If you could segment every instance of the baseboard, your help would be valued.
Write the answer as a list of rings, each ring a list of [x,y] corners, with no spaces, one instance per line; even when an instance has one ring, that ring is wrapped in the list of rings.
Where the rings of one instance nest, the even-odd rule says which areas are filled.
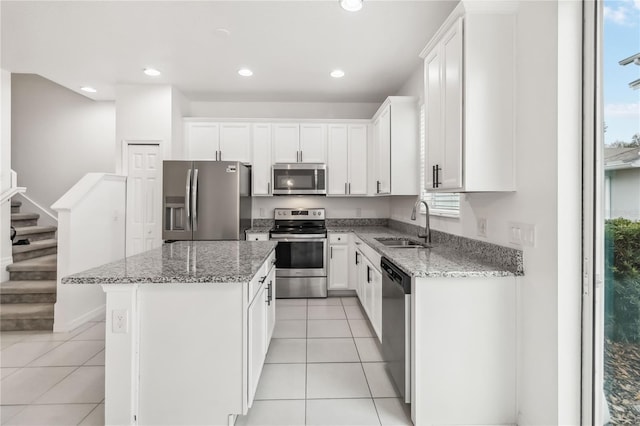
[[[53,332],[67,332],[71,331],[87,322],[98,319],[103,320],[105,319],[106,309],[106,304],[104,304],[72,320],[68,321],[63,324],[59,324],[58,322],[54,322]]]
[[[0,282],[4,282],[9,280],[10,276],[9,273],[6,268],[13,263],[13,259],[12,256],[8,256],[1,259],[0,260]]]

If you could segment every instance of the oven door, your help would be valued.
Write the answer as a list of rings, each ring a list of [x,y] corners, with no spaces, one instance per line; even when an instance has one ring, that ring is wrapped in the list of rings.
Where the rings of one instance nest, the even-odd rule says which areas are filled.
[[[293,235],[289,236],[272,234],[271,239],[278,242],[276,249],[276,259],[277,276],[282,277],[327,277],[327,255],[326,238],[314,238],[313,235]]]
[[[273,195],[305,194],[310,195],[321,195],[326,194],[326,169],[324,165],[318,164],[281,164],[273,166]]]

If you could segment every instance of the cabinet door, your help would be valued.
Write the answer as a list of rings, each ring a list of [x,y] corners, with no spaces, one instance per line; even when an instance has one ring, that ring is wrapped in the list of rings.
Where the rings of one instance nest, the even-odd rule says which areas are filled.
[[[268,350],[270,342],[272,338],[275,326],[276,318],[276,270],[273,264],[265,282],[267,286],[266,293],[266,331],[265,354]]]
[[[463,68],[462,19],[460,17],[444,37],[442,43],[442,83],[441,87],[444,92],[442,96],[442,111],[444,115],[442,140],[444,141],[444,147],[439,189],[462,189],[462,78]]]
[[[219,158],[222,161],[237,161],[245,163],[251,163],[251,125],[247,123],[224,123],[220,125]]]
[[[299,156],[299,124],[273,124],[273,137],[272,141],[273,149],[273,163],[294,163],[298,162]]]
[[[356,252],[354,261],[355,263],[355,271],[356,289],[356,293],[359,299],[362,306],[364,306],[364,282],[365,278],[364,271],[364,265],[363,256],[360,250],[356,248],[355,252]]]
[[[380,342],[382,342],[382,273],[375,269],[371,272],[372,280],[371,286],[372,288],[372,296],[370,304],[371,311],[370,320],[375,332]]]
[[[267,233],[246,233],[246,240],[249,241],[268,241],[269,239],[269,234]]]
[[[252,192],[253,195],[267,196],[271,195],[272,188],[271,185],[271,168],[272,164],[271,159],[271,124],[253,124],[253,141],[252,181],[253,179]]]
[[[390,194],[391,187],[390,183],[391,175],[391,107],[389,104],[378,118],[379,122],[379,134],[377,140],[378,143],[376,149],[377,158],[376,163],[376,194]]]
[[[219,123],[207,123],[191,122],[185,124],[185,158],[193,160],[216,160],[217,152],[219,149]]]
[[[346,195],[347,193],[349,158],[348,129],[348,125],[328,125],[328,161],[327,165],[328,171],[328,195]]]
[[[330,248],[329,275],[329,284],[328,288],[332,290],[339,289],[348,289],[349,254],[348,245],[344,244],[345,245],[331,245]]]
[[[364,265],[363,272],[363,292],[364,296],[363,298],[362,305],[368,317],[369,321],[373,324],[372,314],[373,292],[373,286],[374,274],[375,270],[369,261],[365,256],[362,256],[363,261]]]
[[[349,177],[348,184],[348,193],[351,195],[367,195],[367,125],[350,125],[348,129],[349,141],[348,164]]]
[[[261,373],[266,353],[265,349],[266,345],[266,319],[265,286],[262,285],[248,308],[248,393],[248,403],[251,407],[254,398]]]
[[[434,167],[442,167],[443,151],[443,142],[441,136],[442,125],[441,102],[441,56],[439,52],[439,46],[436,46],[432,52],[425,59],[425,123],[426,131],[425,172],[425,186],[426,190],[435,188],[434,180],[435,174]]]
[[[300,162],[307,163],[327,163],[327,126],[324,124],[300,124]]]

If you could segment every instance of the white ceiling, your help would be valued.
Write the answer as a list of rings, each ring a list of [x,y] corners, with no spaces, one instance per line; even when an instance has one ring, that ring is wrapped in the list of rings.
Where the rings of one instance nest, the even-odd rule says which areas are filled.
[[[363,10],[354,13],[342,10],[336,1],[139,1],[69,1],[1,1],[1,67],[14,73],[34,73],[97,100],[113,99],[117,84],[172,84],[192,100],[324,102],[380,102],[387,96],[395,93],[419,63],[418,54],[456,4],[457,0],[431,1],[365,1]],[[160,77],[147,77],[141,72],[144,67],[153,67],[163,71]],[[343,79],[332,79],[328,73],[337,67],[347,73]],[[236,73],[241,66],[254,70],[253,77],[243,78]],[[99,90],[95,95],[79,92],[80,86],[92,86]],[[227,29],[231,35],[224,35],[219,28]]]

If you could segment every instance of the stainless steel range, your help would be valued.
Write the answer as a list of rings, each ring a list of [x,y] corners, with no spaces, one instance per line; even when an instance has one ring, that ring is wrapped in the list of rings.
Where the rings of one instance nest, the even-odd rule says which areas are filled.
[[[314,298],[327,297],[327,233],[325,223],[325,209],[319,208],[317,209],[274,209],[275,226],[270,232],[270,239],[278,242],[276,249],[276,273],[278,285],[277,298]]]

